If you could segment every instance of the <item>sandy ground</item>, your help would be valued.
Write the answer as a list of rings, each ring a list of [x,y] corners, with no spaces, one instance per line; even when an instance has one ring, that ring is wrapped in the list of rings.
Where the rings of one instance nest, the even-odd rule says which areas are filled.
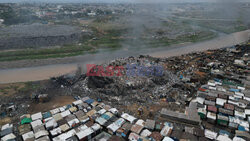
[[[58,76],[69,73],[75,72],[76,68],[77,70],[77,65],[73,64],[66,64],[68,65],[62,64],[58,64],[60,65],[52,65],[44,67],[44,66],[28,68],[13,69],[9,69],[1,70],[0,73],[0,84],[10,83],[17,82],[22,82],[33,81],[49,79],[54,76]]]
[[[79,65],[85,73],[86,69],[86,64],[98,64],[118,58],[123,57],[140,55],[141,54],[150,55],[156,57],[167,57],[176,56],[193,52],[198,51],[202,51],[210,49],[215,49],[232,46],[238,44],[246,42],[250,39],[250,30],[245,31],[239,32],[219,37],[215,39],[194,44],[188,45],[183,45],[172,47],[168,47],[160,49],[154,49],[139,51],[138,52],[130,50],[124,50],[124,49],[114,52],[101,52],[94,54],[88,54],[80,56],[64,58],[58,58],[35,60],[25,60],[6,62],[0,62],[0,83],[4,84],[5,83],[23,82],[30,81],[35,81],[48,79],[52,77],[57,76],[75,71]]]

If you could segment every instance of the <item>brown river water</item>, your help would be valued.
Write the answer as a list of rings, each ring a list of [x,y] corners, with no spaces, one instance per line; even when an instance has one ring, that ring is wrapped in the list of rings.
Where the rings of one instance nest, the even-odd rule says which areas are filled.
[[[246,42],[250,39],[250,30],[245,30],[247,31],[243,31],[226,35],[220,36],[214,39],[197,43],[192,44],[190,43],[177,45],[163,48],[153,49],[146,49],[142,50],[132,49],[134,50],[124,48],[119,50],[110,52],[108,51],[100,51],[94,54],[88,54],[74,57],[57,59],[49,59],[42,61],[48,63],[39,63],[39,60],[32,62],[33,66],[25,66],[27,63],[27,59],[25,63],[25,61],[9,62],[10,63],[19,65],[23,63],[23,67],[18,66],[18,68],[12,67],[14,68],[0,69],[0,84],[9,83],[22,82],[44,80],[49,79],[49,78],[62,75],[64,74],[73,73],[79,65],[85,73],[86,69],[86,64],[99,64],[118,58],[124,57],[141,55],[141,54],[154,56],[155,57],[167,57],[176,56],[193,52],[200,51],[204,51],[210,49],[217,49],[227,47]]]

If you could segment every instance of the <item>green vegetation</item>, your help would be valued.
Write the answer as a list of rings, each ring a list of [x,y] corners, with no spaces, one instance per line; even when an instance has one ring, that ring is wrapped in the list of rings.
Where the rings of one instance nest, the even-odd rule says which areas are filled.
[[[41,84],[34,82],[24,82],[24,84],[23,82],[24,86],[17,90],[20,92],[24,92],[33,91],[39,89],[41,86]]]
[[[143,45],[146,45],[146,47],[151,48],[165,47],[167,46],[179,44],[184,43],[190,42],[194,43],[197,42],[211,39],[217,36],[217,34],[213,32],[202,32],[195,34],[191,35],[187,34],[186,35],[176,36],[178,37],[174,39],[170,39],[166,37],[158,39],[153,40],[151,39],[145,40],[147,39],[140,39],[143,41]],[[127,42],[131,45],[129,46],[134,46],[138,43],[137,42],[136,40],[131,40]]]
[[[29,93],[30,91],[34,91],[42,87],[41,82],[22,82],[18,83],[4,84],[2,84],[0,86],[0,97],[3,96],[11,96],[17,93]]]
[[[88,29],[92,31],[92,36],[86,37],[81,41],[81,45],[65,45],[61,47],[41,48],[40,49],[34,48],[25,49],[21,50],[7,51],[0,52],[0,61],[11,61],[18,60],[37,59],[58,58],[74,56],[81,55],[85,53],[96,53],[100,50],[105,51],[109,51],[116,50],[121,48],[123,44],[127,45],[131,49],[135,49],[137,50],[142,46],[146,48],[153,48],[170,46],[171,45],[189,42],[196,42],[210,39],[215,37],[218,35],[214,32],[210,31],[206,27],[213,29],[217,27],[212,25],[212,23],[205,24],[205,23],[194,24],[194,21],[175,18],[171,18],[167,20],[161,21],[161,24],[156,26],[152,26],[157,19],[153,19],[146,22],[141,25],[134,26],[130,24],[129,18],[120,18],[116,16],[99,16],[94,19],[86,21],[73,21],[71,24],[79,26],[88,25]],[[239,26],[235,27],[236,30],[243,30],[246,28],[238,23]],[[138,31],[141,33],[134,33]]]
[[[33,59],[40,59],[53,58],[66,57],[80,55],[87,51],[90,51],[92,48],[88,46],[69,45],[66,45],[66,46],[59,48],[55,48],[37,49],[28,49],[12,51],[8,51],[0,52],[0,61],[11,61],[16,60]]]
[[[127,32],[127,28],[123,27],[123,25],[121,25],[113,23],[107,23],[106,18],[104,22],[99,21],[100,19],[97,21],[99,22],[95,21],[91,24],[91,28],[94,33],[95,37],[94,40],[90,40],[86,42],[85,43],[98,49],[102,48],[103,49],[117,49],[121,47],[121,44],[120,44],[122,40],[121,37],[123,34]],[[113,20],[112,17],[111,19]]]
[[[246,30],[247,30],[247,26],[238,21],[234,22],[224,21],[205,21],[197,23],[201,26],[206,28],[215,30],[221,32],[228,34],[241,31]]]

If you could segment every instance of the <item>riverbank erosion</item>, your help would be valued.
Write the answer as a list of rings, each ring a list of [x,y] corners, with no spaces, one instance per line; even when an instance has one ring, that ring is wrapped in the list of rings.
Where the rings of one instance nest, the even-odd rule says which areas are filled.
[[[202,51],[210,49],[216,49],[233,46],[239,44],[246,42],[250,39],[250,29],[245,31],[239,32],[220,37],[215,39],[194,44],[187,45],[183,45],[172,47],[167,47],[153,50],[153,49],[133,51],[129,50],[120,50],[112,52],[98,52],[94,54],[88,54],[80,56],[73,57],[59,58],[29,60],[11,61],[0,62],[0,83],[9,83],[29,81],[35,81],[48,79],[52,77],[61,75],[67,73],[69,73],[62,68],[63,65],[64,67],[68,66],[76,68],[80,66],[83,71],[86,71],[86,64],[94,64],[92,63],[98,64],[103,63],[106,61],[112,60],[116,58],[132,56],[137,56],[141,54],[154,56],[155,57],[168,57],[180,55],[189,53],[197,51]],[[53,64],[53,70],[51,68]],[[70,68],[70,73],[72,70]]]

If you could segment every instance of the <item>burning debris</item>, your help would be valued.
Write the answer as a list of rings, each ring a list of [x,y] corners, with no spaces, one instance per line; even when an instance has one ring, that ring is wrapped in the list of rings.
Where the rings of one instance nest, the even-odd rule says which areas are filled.
[[[226,138],[244,139],[249,140],[249,77],[249,44],[227,48],[199,52],[168,58],[155,58],[148,56],[131,57],[118,59],[105,64],[101,65],[104,69],[108,66],[124,68],[119,71],[120,76],[102,76],[104,73],[100,76],[88,76],[88,74],[71,76],[63,76],[52,79],[52,88],[43,90],[36,95],[37,101],[46,102],[45,97],[52,98],[53,94],[47,93],[52,90],[61,92],[67,95],[72,95],[76,100],[72,105],[68,105],[48,111],[39,112],[30,116],[23,117],[25,107],[18,107],[16,103],[1,106],[1,113],[4,108],[8,113],[22,116],[22,121],[24,125],[32,119],[31,125],[37,125],[37,130],[32,128],[36,134],[41,130],[41,138],[46,138],[48,141],[47,135],[52,135],[53,138],[63,138],[66,133],[72,135],[70,138],[76,138],[80,139],[84,133],[78,127],[86,125],[91,132],[96,127],[91,127],[95,124],[102,126],[105,131],[95,137],[90,132],[91,137],[100,138],[99,135],[105,135],[105,138],[117,138],[111,136],[115,131],[116,135],[126,133],[125,139],[138,139],[142,137],[157,139],[169,138],[178,139],[189,139],[196,140],[215,139],[220,140]],[[162,66],[163,70],[160,76],[156,75],[145,75],[148,69],[142,70],[140,66],[145,66],[150,69],[150,66]],[[4,138],[16,138],[21,132],[31,127],[22,127],[18,133],[15,124],[12,131]],[[133,64],[133,71],[137,75],[132,75],[127,73],[130,64]],[[44,123],[36,122],[35,118],[44,119]],[[92,123],[88,122],[84,122],[86,118],[90,118]],[[53,120],[45,120],[47,116],[51,116]],[[98,72],[98,67],[92,69],[97,72]],[[68,129],[73,129],[77,132],[75,133]],[[63,133],[56,133],[59,129]],[[42,125],[46,124],[46,130]],[[82,96],[89,96],[81,99]],[[123,124],[123,120],[128,121]],[[117,109],[123,113],[117,112]],[[22,134],[24,138],[27,135]],[[40,138],[38,135],[34,138]],[[137,121],[135,117],[139,117]],[[110,114],[111,112],[115,117]]]

